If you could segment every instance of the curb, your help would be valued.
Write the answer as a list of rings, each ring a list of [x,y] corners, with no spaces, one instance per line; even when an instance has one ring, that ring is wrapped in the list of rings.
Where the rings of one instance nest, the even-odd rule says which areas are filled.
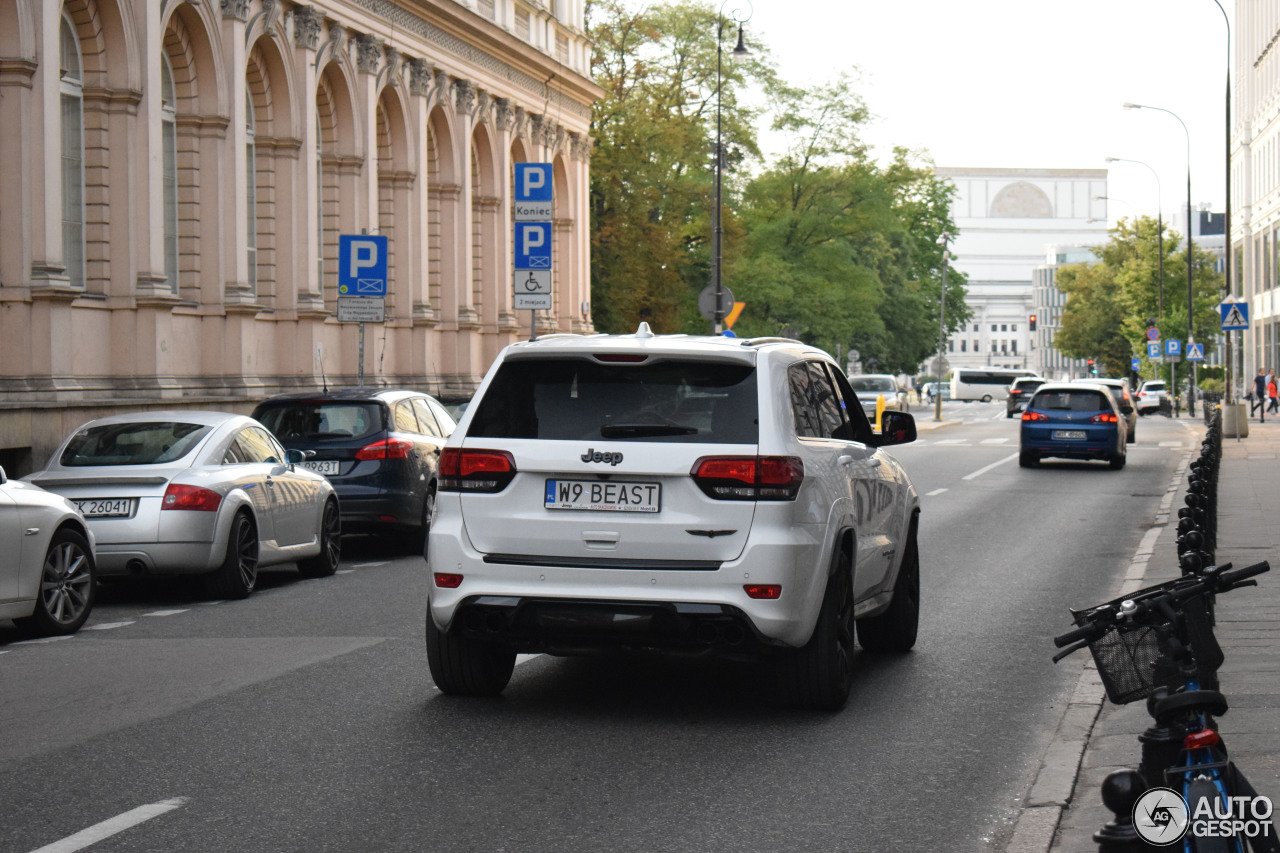
[[[1038,771],[1014,825],[1010,839],[1003,849],[1005,853],[1047,853],[1051,851],[1062,815],[1072,801],[1083,758],[1105,700],[1103,685],[1090,655],[1081,665],[1082,672],[1051,739],[1042,756]],[[1169,524],[1174,498],[1182,490],[1190,463],[1196,452],[1193,445],[1178,464],[1151,526],[1143,537],[1129,564],[1118,595],[1124,595],[1142,587],[1158,540]],[[1180,422],[1188,432],[1195,433],[1189,422]]]

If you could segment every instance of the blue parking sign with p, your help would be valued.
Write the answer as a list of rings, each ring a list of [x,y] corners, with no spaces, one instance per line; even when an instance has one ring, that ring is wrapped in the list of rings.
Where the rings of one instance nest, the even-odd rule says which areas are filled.
[[[551,255],[552,245],[551,222],[520,222],[515,224],[514,268],[528,270],[551,269]]]
[[[388,271],[388,238],[384,235],[362,235],[339,235],[339,273],[338,280],[339,294],[345,296],[386,296]]]
[[[553,198],[553,189],[551,167],[550,163],[519,162],[515,164],[515,190],[514,197],[516,202],[551,202]]]

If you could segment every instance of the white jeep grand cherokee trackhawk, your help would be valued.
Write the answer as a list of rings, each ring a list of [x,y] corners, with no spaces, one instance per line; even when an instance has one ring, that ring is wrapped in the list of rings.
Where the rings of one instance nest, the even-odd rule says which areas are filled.
[[[517,652],[573,654],[611,649],[641,649],[760,658],[775,671],[785,700],[802,708],[839,709],[850,691],[854,637],[870,652],[907,652],[915,643],[919,608],[918,496],[900,464],[880,448],[915,440],[915,424],[910,414],[886,411],[880,433],[874,433],[843,373],[827,353],[793,340],[653,335],[643,322],[635,335],[553,335],[505,347],[492,366],[440,458],[439,496],[426,550],[432,577],[425,621],[430,673],[445,694],[495,695],[508,684]]]

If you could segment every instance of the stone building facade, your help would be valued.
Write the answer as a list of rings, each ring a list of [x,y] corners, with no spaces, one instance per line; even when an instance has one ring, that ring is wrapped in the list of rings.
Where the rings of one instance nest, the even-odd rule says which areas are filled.
[[[513,310],[511,199],[515,161],[548,162],[554,167],[553,310],[536,313],[537,332],[590,332],[588,202],[590,104],[602,93],[591,80],[582,0],[0,0],[0,463],[13,475],[35,468],[65,433],[91,417],[117,410],[192,406],[243,411],[271,393],[356,384],[358,325],[336,320],[339,234],[377,233],[389,238],[386,321],[366,327],[364,384],[418,387],[436,393],[473,389],[501,347],[530,333],[533,313]]]

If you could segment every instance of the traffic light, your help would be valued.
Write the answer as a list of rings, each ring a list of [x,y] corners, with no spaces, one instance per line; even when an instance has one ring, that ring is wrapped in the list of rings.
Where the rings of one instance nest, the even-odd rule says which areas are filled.
[[[1029,328],[1032,332],[1036,331],[1037,317],[1035,314],[1031,314],[1029,320]]]
[[[1087,365],[1089,369],[1089,373],[1092,375],[1097,375],[1098,371],[1094,359],[1091,358],[1087,360]]]

